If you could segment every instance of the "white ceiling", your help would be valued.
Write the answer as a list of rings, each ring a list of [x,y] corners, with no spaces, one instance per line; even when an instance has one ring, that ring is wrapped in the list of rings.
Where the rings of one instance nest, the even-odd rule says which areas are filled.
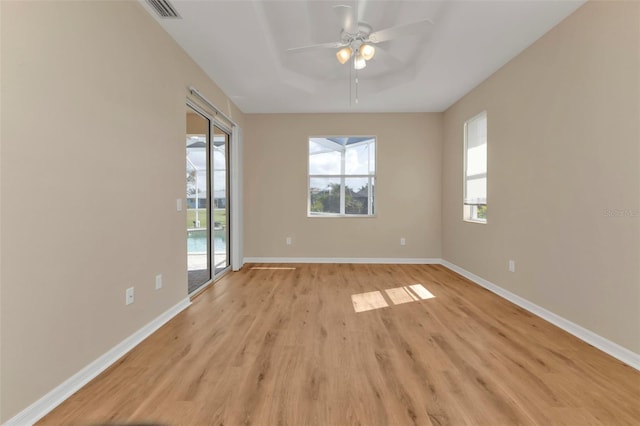
[[[142,0],[149,12],[160,24],[205,71],[244,113],[324,112],[438,112],[446,109],[583,4],[584,0],[421,1],[363,0],[358,1],[306,0],[274,1],[170,0],[182,19],[162,19]],[[373,31],[430,18],[433,23],[430,29],[418,35],[408,36],[376,45],[376,55],[359,74],[358,94],[359,102],[355,103],[354,69],[349,64],[341,65],[335,58],[335,49],[320,49],[286,52],[289,48],[312,44],[338,41],[342,27],[340,19],[333,9],[333,5],[351,5],[360,20],[372,25]]]

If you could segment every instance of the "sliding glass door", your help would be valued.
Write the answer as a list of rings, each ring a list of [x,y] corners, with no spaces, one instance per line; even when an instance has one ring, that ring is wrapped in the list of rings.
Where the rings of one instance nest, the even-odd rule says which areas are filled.
[[[212,272],[209,247],[211,238],[209,215],[210,209],[210,160],[210,136],[211,120],[192,108],[187,106],[186,165],[186,193],[188,284],[188,292],[192,293],[212,279]]]
[[[229,269],[230,261],[229,190],[229,152],[230,132],[221,125],[216,123],[203,111],[193,105],[187,105],[186,118],[186,206],[188,291],[190,295]]]
[[[213,184],[213,198],[212,203],[214,220],[213,221],[214,242],[213,245],[213,257],[214,273],[219,274],[227,270],[230,265],[229,253],[230,253],[229,247],[230,235],[229,230],[229,177],[228,171],[229,157],[229,142],[230,136],[229,132],[224,130],[219,125],[214,125],[214,132],[212,154]]]

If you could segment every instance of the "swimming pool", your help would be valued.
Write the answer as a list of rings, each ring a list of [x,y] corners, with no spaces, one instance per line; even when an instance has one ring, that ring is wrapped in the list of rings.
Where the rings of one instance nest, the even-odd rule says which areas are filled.
[[[187,250],[189,254],[202,253],[207,253],[207,230],[195,230],[193,231],[188,231],[187,240]],[[214,252],[226,252],[226,232],[224,229],[214,231],[214,239],[213,243],[214,247]]]

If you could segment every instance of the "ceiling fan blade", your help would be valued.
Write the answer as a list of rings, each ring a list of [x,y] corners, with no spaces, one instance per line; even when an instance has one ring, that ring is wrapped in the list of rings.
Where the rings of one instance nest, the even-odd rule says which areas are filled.
[[[376,54],[372,60],[372,61],[376,61],[385,62],[390,66],[394,68],[402,68],[406,66],[390,52],[389,49],[381,45],[376,47]]]
[[[413,23],[405,24],[392,27],[377,31],[369,35],[368,41],[375,44],[391,40],[396,38],[418,34],[431,28],[434,23],[428,19],[424,19]]]
[[[326,42],[328,43],[323,43],[311,45],[297,47],[286,49],[286,52],[293,52],[311,49],[322,48],[333,48],[335,49],[340,48],[345,46],[345,44],[341,42]]]
[[[356,14],[351,6],[347,5],[337,5],[332,7],[340,19],[340,21],[343,30],[347,33],[352,34],[356,34],[358,31],[358,20]]]

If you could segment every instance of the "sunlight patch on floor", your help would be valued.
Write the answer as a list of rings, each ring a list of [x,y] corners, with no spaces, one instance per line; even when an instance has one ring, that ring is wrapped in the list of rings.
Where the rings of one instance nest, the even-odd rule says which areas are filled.
[[[380,291],[375,291],[364,293],[351,295],[353,305],[355,312],[363,312],[381,308],[389,306]]]
[[[430,292],[421,284],[416,284],[412,285],[393,288],[384,290],[389,300],[393,305],[397,305],[407,303],[434,298],[435,296]],[[350,295],[355,312],[363,312],[371,310],[378,309],[390,306],[382,292],[378,291]]]
[[[419,300],[417,296],[410,291],[407,287],[400,287],[391,289],[384,290],[389,298],[395,305],[400,304],[407,303]]]
[[[421,300],[425,300],[436,297],[424,287],[420,284],[414,284],[416,285],[412,285],[408,286],[410,290],[412,290]]]

